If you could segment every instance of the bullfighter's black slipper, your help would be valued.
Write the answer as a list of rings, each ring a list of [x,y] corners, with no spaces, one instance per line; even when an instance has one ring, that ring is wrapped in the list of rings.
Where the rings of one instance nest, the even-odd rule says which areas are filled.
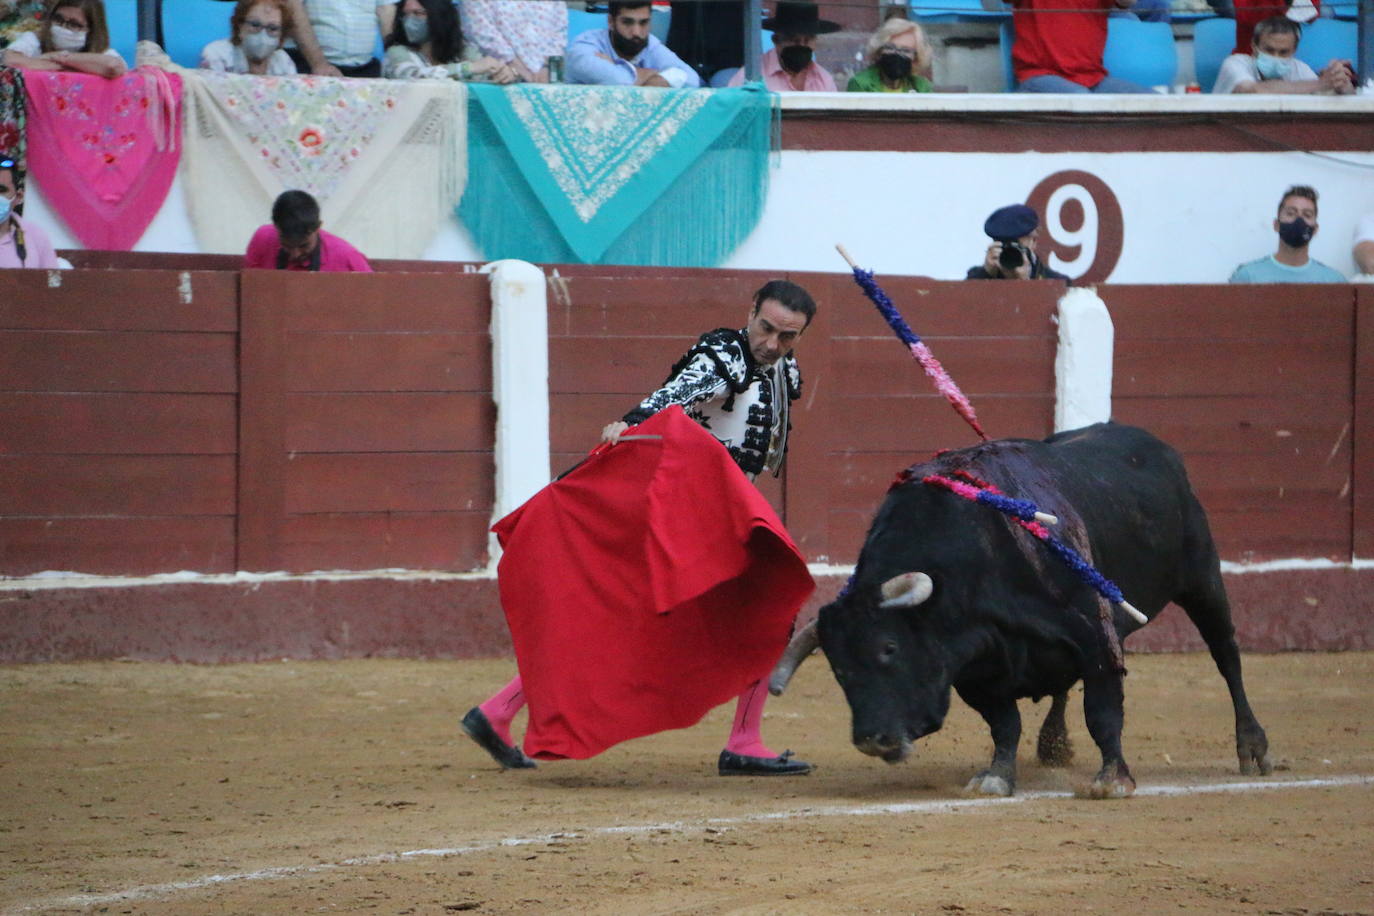
[[[537,764],[519,749],[502,740],[479,707],[472,707],[460,722],[463,731],[498,763],[503,770],[510,769],[535,768]]]
[[[814,769],[813,765],[807,762],[793,759],[793,752],[788,750],[778,757],[773,758],[746,756],[723,750],[719,756],[718,769],[720,775],[751,775],[774,776],[806,775]]]

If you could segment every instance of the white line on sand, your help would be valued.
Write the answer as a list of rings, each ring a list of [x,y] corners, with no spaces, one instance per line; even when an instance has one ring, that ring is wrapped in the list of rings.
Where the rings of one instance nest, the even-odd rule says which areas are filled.
[[[33,902],[9,912],[21,912],[61,907],[102,905],[141,899],[153,899],[240,881],[274,880],[338,870],[431,857],[459,856],[511,847],[553,844],[568,840],[706,829],[798,819],[887,815],[953,813],[969,809],[1072,797],[1069,791],[1031,791],[1008,798],[996,797],[850,806],[819,806],[705,819],[597,827],[579,833],[567,832],[511,837],[449,848],[430,848],[355,857],[329,863],[276,867],[248,872],[204,876],[185,881],[141,886],[104,894],[86,894]],[[1374,775],[1344,775],[1317,779],[1230,782],[1194,785],[1154,785],[1138,788],[1135,797],[1167,797],[1227,793],[1374,785]]]

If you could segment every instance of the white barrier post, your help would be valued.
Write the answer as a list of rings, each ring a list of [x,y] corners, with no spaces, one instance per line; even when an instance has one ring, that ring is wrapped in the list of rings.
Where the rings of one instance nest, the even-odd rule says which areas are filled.
[[[495,471],[495,496],[493,522],[512,511],[550,481],[550,444],[548,376],[547,285],[541,269],[525,261],[509,259],[486,264],[481,271],[490,275],[493,382],[492,391],[496,407],[494,455]],[[501,551],[494,535],[489,535],[489,569],[494,570]]]
[[[1056,392],[1054,424],[1056,432],[1081,427],[1108,420],[1111,416],[1114,327],[1106,305],[1093,288],[1070,288],[1060,300],[1058,306],[1058,346],[1055,363]]]

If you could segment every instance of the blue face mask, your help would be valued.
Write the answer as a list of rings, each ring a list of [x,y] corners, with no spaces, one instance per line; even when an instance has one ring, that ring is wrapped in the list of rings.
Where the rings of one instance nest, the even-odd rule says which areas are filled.
[[[12,203],[9,198],[0,196],[0,225],[10,219],[12,209]]]
[[[1276,57],[1265,53],[1256,53],[1256,64],[1257,70],[1262,80],[1280,80],[1287,79],[1292,69],[1292,59]]]
[[[415,16],[404,16],[402,22],[402,26],[408,42],[412,45],[421,45],[428,41],[430,36],[427,18]]]

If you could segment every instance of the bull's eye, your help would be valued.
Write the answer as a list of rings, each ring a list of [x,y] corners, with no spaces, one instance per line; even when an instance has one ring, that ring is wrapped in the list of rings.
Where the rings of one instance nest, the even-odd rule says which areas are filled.
[[[898,651],[898,647],[895,641],[889,640],[882,645],[879,654],[879,660],[884,663],[889,663],[896,655]]]

